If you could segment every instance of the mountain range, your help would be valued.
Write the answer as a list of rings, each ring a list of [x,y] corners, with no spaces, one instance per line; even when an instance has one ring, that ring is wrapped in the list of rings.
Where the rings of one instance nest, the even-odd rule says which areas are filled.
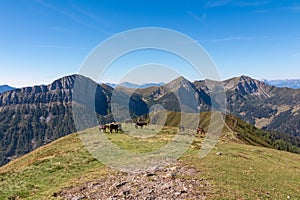
[[[279,87],[286,87],[295,89],[299,89],[300,87],[300,79],[294,79],[278,80],[268,80],[264,79],[263,81],[269,85]]]
[[[118,86],[122,86],[123,87],[135,89],[140,88],[146,88],[154,86],[162,86],[166,84],[162,82],[158,83],[151,83],[137,84],[129,82],[123,82],[119,84],[111,83],[104,83],[107,85],[113,88],[114,88]]]
[[[257,127],[271,131],[272,134],[267,134],[273,139],[280,140],[285,144],[278,147],[289,151],[288,144],[300,147],[300,90],[270,86],[265,83],[246,76],[237,77],[220,82],[208,80],[191,82],[182,76],[164,85],[137,89],[133,88],[119,87],[113,88],[105,84],[98,84],[90,79],[80,75],[72,75],[59,79],[48,85],[29,87],[7,91],[0,94],[0,166],[8,162],[56,139],[76,131],[74,120],[72,109],[83,109],[81,122],[83,127],[91,127],[101,123],[124,120],[128,117],[125,113],[129,104],[129,116],[133,118],[147,114],[152,106],[159,104],[171,112],[198,112],[211,111],[212,101],[208,84],[213,85],[223,84],[225,89],[228,110],[224,110]],[[81,93],[74,93],[76,82],[81,87]],[[93,121],[90,114],[95,110],[98,121]],[[93,96],[92,101],[86,100],[88,96]],[[178,102],[178,96],[183,101]],[[91,92],[88,88],[94,88]],[[76,104],[76,108],[71,106]],[[118,119],[113,118],[116,115]]]

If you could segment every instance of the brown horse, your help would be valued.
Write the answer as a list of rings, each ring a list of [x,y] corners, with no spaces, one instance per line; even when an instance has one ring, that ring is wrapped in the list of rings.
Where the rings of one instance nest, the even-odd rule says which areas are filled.
[[[199,127],[197,129],[197,134],[200,133],[201,134],[205,134],[205,130],[203,128]]]
[[[137,130],[139,125],[140,126],[142,130],[143,126],[147,126],[149,124],[146,122],[137,122],[135,123],[135,127]]]
[[[179,126],[179,131],[181,132],[185,131],[185,127],[182,125]]]
[[[118,133],[119,129],[119,124],[113,123],[112,122],[109,126],[109,127],[110,132],[111,134],[114,129],[115,133]]]
[[[105,134],[107,128],[109,128],[107,125],[103,124],[101,125],[99,125],[99,130],[101,133],[101,129]]]

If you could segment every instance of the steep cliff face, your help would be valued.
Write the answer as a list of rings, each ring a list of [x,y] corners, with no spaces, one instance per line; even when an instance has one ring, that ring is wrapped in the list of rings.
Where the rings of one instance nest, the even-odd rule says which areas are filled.
[[[55,81],[51,84],[46,86],[46,85],[27,87],[17,89],[0,94],[0,107],[15,105],[29,104],[52,103],[54,102],[67,103],[71,101],[72,95],[71,95],[74,82],[76,75],[65,77]]]
[[[81,127],[75,126],[72,109],[77,106],[86,112],[79,113],[84,120],[80,122],[84,128],[96,125],[99,121],[104,122],[109,122],[115,120],[112,115],[111,105],[111,99],[113,92],[112,88],[104,84],[100,85],[88,78],[78,75],[71,75],[59,79],[48,85],[35,86],[31,87],[27,87],[5,92],[0,94],[0,166],[19,156],[27,153],[40,146],[48,143],[56,139],[76,131]],[[122,100],[125,98],[129,99],[129,108],[134,116],[146,114],[148,110],[147,104],[142,99],[140,95],[128,96],[124,91],[119,91],[118,94],[123,97],[114,106],[118,109],[124,107]]]
[[[227,91],[230,92],[230,91],[240,96],[243,96],[252,95],[250,96],[264,99],[262,98],[269,98],[271,95],[269,91],[273,87],[269,86],[263,82],[256,80],[246,76],[240,76],[242,77],[237,77],[224,81],[224,85]]]
[[[92,81],[81,76],[73,75],[59,79],[48,85],[28,87],[5,92],[0,94],[0,159],[0,165],[4,164],[18,156],[25,154],[40,146],[50,142],[65,135],[76,131],[73,120],[72,111],[72,95],[75,79],[85,79],[92,84],[97,84]],[[100,86],[97,86],[96,100],[101,104],[100,108],[97,107],[97,111],[102,114],[107,114],[107,99],[109,95],[105,89]]]

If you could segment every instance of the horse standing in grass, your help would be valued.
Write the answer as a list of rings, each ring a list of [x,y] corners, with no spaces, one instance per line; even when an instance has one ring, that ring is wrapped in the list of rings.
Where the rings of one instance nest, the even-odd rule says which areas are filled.
[[[119,128],[119,124],[113,123],[112,122],[109,126],[109,127],[110,132],[111,134],[114,129],[115,133],[118,133]]]
[[[199,127],[197,129],[197,134],[200,133],[201,134],[205,134],[205,130],[203,128]]]
[[[104,124],[100,125],[99,124],[99,129],[100,133],[102,129],[103,133],[106,133],[106,128],[107,130],[108,126]]]
[[[179,131],[181,132],[185,131],[185,127],[182,125],[179,126]]]
[[[146,122],[137,122],[135,123],[135,127],[137,130],[139,125],[140,126],[142,130],[143,126],[147,126],[149,124]]]

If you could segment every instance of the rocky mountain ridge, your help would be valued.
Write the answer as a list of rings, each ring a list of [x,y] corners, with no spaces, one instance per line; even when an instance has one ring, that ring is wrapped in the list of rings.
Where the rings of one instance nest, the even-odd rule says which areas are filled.
[[[79,80],[83,92],[76,96],[76,105],[85,105],[95,112],[99,121],[89,126],[92,126],[99,122],[107,122],[115,120],[121,121],[129,117],[134,117],[147,114],[152,106],[158,104],[164,107],[165,110],[176,112],[190,112],[194,113],[211,110],[212,101],[210,95],[210,90],[206,83],[213,85],[223,84],[227,100],[227,112],[237,116],[247,122],[264,129],[275,131],[299,137],[300,135],[300,90],[274,87],[246,76],[237,77],[224,81],[221,83],[209,80],[190,82],[182,76],[162,86],[155,86],[147,88],[131,89],[120,87],[114,89],[104,84],[100,85],[88,78],[78,75],[73,75],[61,78],[48,85],[27,87],[5,92],[0,94],[0,144],[1,142],[0,155],[1,159],[0,164],[2,165],[19,156],[29,152],[38,147],[48,143],[58,138],[76,131],[76,129],[73,118],[72,105],[74,102],[74,91],[75,83]],[[85,102],[85,98],[87,94],[95,97],[90,103]],[[113,119],[111,103],[114,105],[114,113],[119,119]],[[130,116],[124,115],[125,109],[130,110]],[[89,88],[94,88],[94,91],[89,91]],[[86,120],[88,124],[90,120]]]

